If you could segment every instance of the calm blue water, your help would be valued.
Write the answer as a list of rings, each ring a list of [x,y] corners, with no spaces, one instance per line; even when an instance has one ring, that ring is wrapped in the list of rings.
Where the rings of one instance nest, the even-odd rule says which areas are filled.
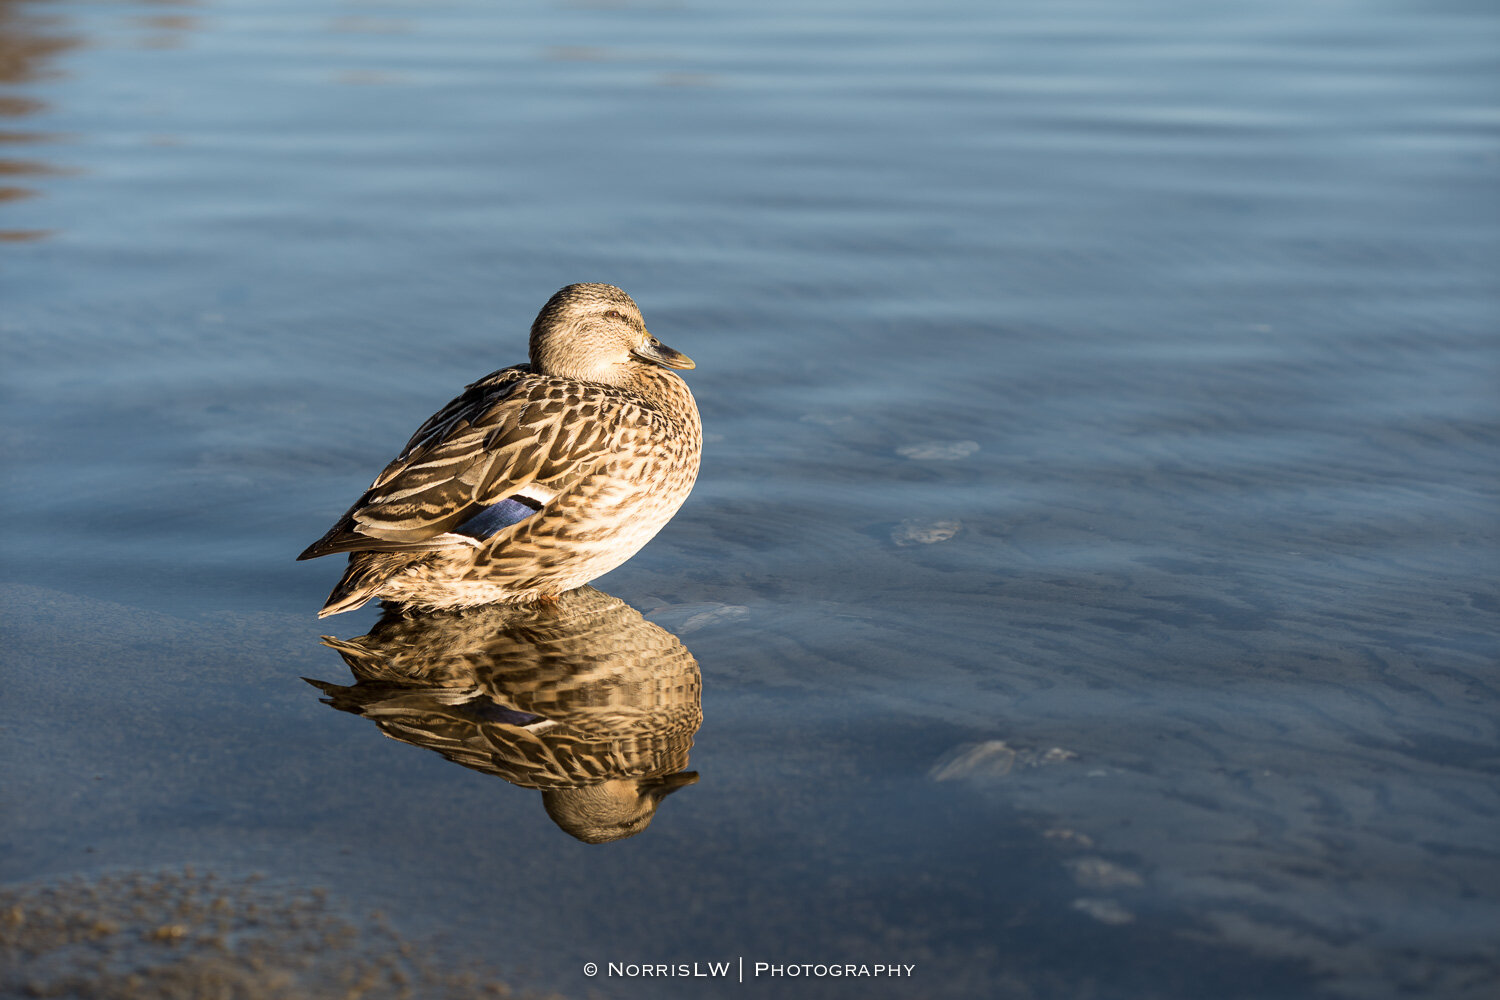
[[[1497,335],[1500,14],[1487,2],[1074,2],[798,3],[36,2],[0,6],[0,323],[5,349],[1,882],[17,887],[175,866],[321,888],[351,915],[377,910],[446,969],[498,968],[508,980],[574,996],[844,996],[1185,998],[1490,997],[1500,982],[1500,585],[1500,352]],[[553,705],[619,698],[700,780],[668,796],[644,833],[602,846],[573,840],[520,775],[455,766],[431,742],[493,731],[494,714],[457,717],[395,740],[299,678],[351,687],[350,667],[318,637],[370,634],[377,610],[315,620],[337,566],[295,562],[420,422],[467,381],[523,357],[529,320],[553,290],[577,280],[627,288],[660,339],[689,354],[709,442],[695,495],[653,544],[596,585],[667,631],[645,645],[564,635],[538,657]],[[747,981],[584,977],[583,964],[743,960]],[[754,978],[753,963],[911,963],[906,980]],[[501,656],[483,683],[537,698]],[[701,672],[662,702],[651,678],[689,676],[676,641]],[[42,974],[11,950],[5,989]],[[473,636],[422,638],[435,664]]]

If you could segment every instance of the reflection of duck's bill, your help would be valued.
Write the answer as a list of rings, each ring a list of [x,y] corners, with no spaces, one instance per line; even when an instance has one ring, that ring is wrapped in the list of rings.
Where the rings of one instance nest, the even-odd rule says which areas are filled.
[[[640,788],[654,795],[659,799],[681,788],[697,783],[700,775],[695,771],[681,771],[671,774],[640,779]]]

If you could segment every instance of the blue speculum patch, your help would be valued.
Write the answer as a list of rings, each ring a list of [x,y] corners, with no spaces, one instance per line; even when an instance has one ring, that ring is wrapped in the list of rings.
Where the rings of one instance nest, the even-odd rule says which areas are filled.
[[[526,497],[509,497],[485,508],[472,516],[455,528],[454,532],[477,538],[486,538],[533,515],[540,509],[540,505]]]
[[[494,722],[520,727],[525,727],[544,720],[543,716],[514,709],[499,705],[493,702],[475,699],[464,706],[469,715],[478,720]]]

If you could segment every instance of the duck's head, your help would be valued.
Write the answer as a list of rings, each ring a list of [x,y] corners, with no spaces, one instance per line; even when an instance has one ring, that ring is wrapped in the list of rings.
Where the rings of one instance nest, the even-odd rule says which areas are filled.
[[[608,284],[583,283],[566,286],[551,297],[532,324],[530,339],[530,360],[535,372],[612,385],[630,384],[647,368],[691,369],[696,366],[690,358],[662,344],[647,331],[638,306],[622,289]]]
[[[589,843],[605,843],[636,835],[649,826],[662,800],[670,793],[697,782],[699,778],[697,771],[683,771],[672,774],[652,777],[623,777],[611,779],[595,785],[543,790],[543,804],[548,814],[559,827],[577,839]]]

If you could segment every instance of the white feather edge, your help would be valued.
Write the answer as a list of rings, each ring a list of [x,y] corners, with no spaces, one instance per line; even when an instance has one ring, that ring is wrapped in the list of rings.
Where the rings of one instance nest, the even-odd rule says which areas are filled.
[[[543,507],[557,496],[557,491],[533,482],[514,491],[507,498],[519,496],[530,500]],[[489,539],[480,539],[452,532],[445,532],[429,540],[428,544],[457,546],[478,549],[486,545]]]

